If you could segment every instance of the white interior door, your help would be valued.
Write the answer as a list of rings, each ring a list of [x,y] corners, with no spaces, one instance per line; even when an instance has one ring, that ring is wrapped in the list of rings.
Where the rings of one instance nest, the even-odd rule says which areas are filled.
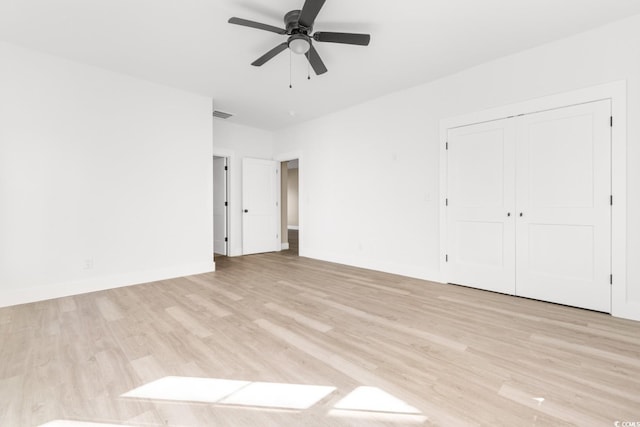
[[[279,162],[268,160],[244,158],[243,163],[242,182],[243,196],[243,255],[275,251],[280,250],[279,227],[279,172]]]
[[[611,203],[611,176],[610,101],[607,100],[522,116],[517,119],[517,148],[516,203],[518,215],[516,219],[517,295],[601,311],[610,312]]]
[[[448,132],[447,255],[447,277],[449,282],[499,292],[513,294],[515,290],[514,195],[515,127],[513,121],[507,119],[452,129]]]
[[[216,254],[227,255],[227,215],[228,211],[227,188],[227,159],[223,157],[214,157],[213,161],[214,205],[214,251]]]

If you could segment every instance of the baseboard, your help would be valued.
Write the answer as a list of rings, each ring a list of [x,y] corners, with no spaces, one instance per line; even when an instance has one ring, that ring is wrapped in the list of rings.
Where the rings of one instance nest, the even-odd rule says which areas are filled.
[[[380,260],[376,261],[359,257],[349,257],[342,254],[320,251],[300,250],[300,256],[340,264],[381,272],[438,283],[441,283],[441,278],[439,272],[427,268],[423,266],[412,266],[403,264],[391,263],[387,261]]]
[[[636,302],[624,301],[622,302],[614,300],[612,303],[612,316],[636,321],[640,321],[640,303]]]
[[[289,243],[287,242],[285,243],[281,243],[281,250],[289,250]]]
[[[299,226],[289,225],[287,226],[288,230],[299,230]]]
[[[177,266],[155,270],[132,272],[123,274],[89,278],[81,280],[59,283],[54,283],[22,289],[15,291],[0,291],[0,307],[5,307],[70,296],[111,289],[147,283],[181,277],[206,273],[215,271],[215,262],[207,262]]]

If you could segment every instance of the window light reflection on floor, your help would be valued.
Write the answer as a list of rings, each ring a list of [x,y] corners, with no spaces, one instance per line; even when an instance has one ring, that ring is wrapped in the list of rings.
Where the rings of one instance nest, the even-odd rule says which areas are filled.
[[[89,422],[80,421],[64,420],[55,420],[39,426],[40,427],[131,427],[123,424],[109,424]]]
[[[121,397],[164,401],[206,403],[222,405],[279,410],[302,410],[310,408],[334,392],[336,387],[326,386],[245,381],[209,378],[168,376],[146,384],[121,395]],[[418,409],[377,387],[361,386],[354,390],[335,404],[329,412],[329,416],[350,417],[408,424],[422,423],[428,419]],[[125,427],[122,425],[105,424],[76,421],[56,420],[39,427]]]
[[[361,386],[357,388],[337,403],[329,414],[333,416],[365,418],[378,420],[401,421],[404,423],[423,423],[427,418],[416,408],[380,389],[376,387]]]
[[[403,401],[376,387],[361,386],[357,388],[337,403],[333,408],[337,409],[382,412],[396,413],[417,414],[422,413],[417,409],[409,405]]]
[[[280,409],[300,410],[309,408],[336,390],[333,386],[324,386],[278,383],[241,381],[209,378],[179,377],[164,377],[123,394],[122,397],[185,402],[196,402]]]
[[[219,403],[247,406],[282,408],[301,410],[309,408],[336,390],[336,387],[326,386],[303,385],[260,382],[255,382],[223,399]]]
[[[129,397],[156,400],[164,400],[188,402],[215,403],[252,383],[245,381],[205,378],[167,376],[139,387],[122,395],[122,397]]]

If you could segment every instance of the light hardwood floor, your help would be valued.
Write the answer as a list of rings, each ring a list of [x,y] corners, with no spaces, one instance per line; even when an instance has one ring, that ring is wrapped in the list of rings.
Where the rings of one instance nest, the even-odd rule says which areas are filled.
[[[0,309],[0,426],[38,426],[57,420],[140,426],[341,426],[472,425],[495,426],[614,426],[615,421],[640,421],[640,323],[613,318],[608,315],[450,285],[443,285],[302,258],[283,253],[217,259],[218,272]]]
[[[299,247],[299,231],[290,229],[288,232],[289,253],[291,254],[298,255]]]

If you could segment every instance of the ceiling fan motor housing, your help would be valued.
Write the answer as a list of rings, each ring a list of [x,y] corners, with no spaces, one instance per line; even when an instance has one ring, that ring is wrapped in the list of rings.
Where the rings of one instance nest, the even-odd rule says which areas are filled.
[[[303,34],[307,35],[312,32],[312,27],[305,27],[300,25],[299,21],[301,10],[293,10],[284,15],[284,19],[285,27],[288,35],[299,34]]]

